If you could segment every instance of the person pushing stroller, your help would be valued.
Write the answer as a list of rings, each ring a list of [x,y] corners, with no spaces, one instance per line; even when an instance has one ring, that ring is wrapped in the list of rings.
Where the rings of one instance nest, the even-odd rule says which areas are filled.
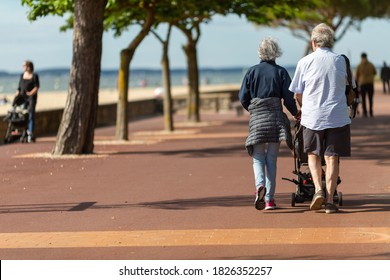
[[[302,109],[301,122],[303,129],[304,152],[308,154],[308,164],[315,187],[315,192],[310,206],[310,210],[320,210],[325,201],[325,213],[329,214],[339,212],[333,200],[339,176],[339,157],[344,156],[350,156],[351,152],[350,133],[350,121],[345,93],[348,78],[345,59],[331,50],[334,43],[334,32],[328,25],[321,23],[314,28],[311,35],[313,53],[306,56],[299,61],[289,89],[294,92],[298,103]],[[326,180],[326,196],[322,188],[322,169],[321,158],[323,154],[326,164],[325,176]]]
[[[35,110],[37,101],[37,97],[40,84],[38,74],[34,73],[34,66],[32,62],[27,60],[23,63],[24,72],[21,74],[17,91],[16,92],[16,96],[21,95],[25,95],[27,99],[28,104],[29,120],[28,118],[27,142],[35,142],[34,132],[35,122]]]

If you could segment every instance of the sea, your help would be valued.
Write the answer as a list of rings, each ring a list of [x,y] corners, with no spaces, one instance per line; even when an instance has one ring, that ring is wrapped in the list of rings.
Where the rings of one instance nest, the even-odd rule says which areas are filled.
[[[199,72],[199,78],[200,84],[241,84],[243,78],[248,68],[246,67],[232,67],[230,68],[201,68]],[[69,79],[69,69],[62,69],[50,69],[38,70],[35,72],[39,75],[40,83],[40,93],[49,92],[62,92],[67,90]],[[129,88],[149,87],[154,88],[162,86],[162,74],[160,69],[139,68],[130,70],[130,79]],[[13,73],[0,71],[0,94],[11,94],[15,93],[18,86],[19,78],[21,73]],[[118,70],[101,70],[100,89],[117,89],[117,84]],[[171,69],[171,80],[172,86],[187,85],[187,73],[186,69]],[[295,68],[291,67],[286,67],[291,77]]]

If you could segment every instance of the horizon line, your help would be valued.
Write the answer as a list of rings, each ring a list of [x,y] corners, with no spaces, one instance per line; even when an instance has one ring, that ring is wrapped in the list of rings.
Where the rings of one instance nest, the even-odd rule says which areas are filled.
[[[253,65],[249,66],[214,66],[216,67],[209,66],[199,67],[199,70],[234,70],[242,69],[243,70],[247,69]],[[58,66],[60,67],[49,67],[40,69],[36,69],[35,72],[39,73],[39,72],[62,71],[70,71],[70,67],[64,67]],[[163,70],[159,67],[134,67],[129,69],[131,70],[129,71],[147,71],[160,72]],[[0,68],[0,74],[8,74],[12,75],[17,74],[19,74],[23,71],[13,71],[1,70]],[[118,68],[103,68],[102,67],[101,72],[111,72],[118,71]],[[170,69],[170,71],[187,71],[187,67],[175,67]],[[296,66],[286,66],[286,68],[294,67]]]

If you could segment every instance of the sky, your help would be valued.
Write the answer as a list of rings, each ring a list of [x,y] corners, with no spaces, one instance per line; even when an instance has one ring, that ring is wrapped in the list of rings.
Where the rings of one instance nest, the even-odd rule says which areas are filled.
[[[23,60],[33,60],[36,70],[52,68],[69,68],[72,60],[72,30],[60,33],[59,28],[66,19],[56,16],[41,18],[34,22],[27,21],[27,14],[28,8],[21,5],[19,0],[0,0],[0,71],[13,72],[21,72]],[[277,63],[283,66],[295,66],[297,62],[303,55],[306,42],[293,36],[289,30],[284,28],[269,28],[256,26],[246,20],[235,15],[230,15],[226,17],[216,16],[209,24],[203,24],[201,28],[202,34],[198,43],[198,63],[200,67],[222,68],[227,67],[248,67],[259,62],[257,51],[259,43],[263,37],[270,36],[278,41],[283,52],[282,56],[277,59]],[[379,67],[386,61],[390,65],[390,19],[376,20],[370,19],[363,22],[361,31],[351,30],[334,46],[333,50],[338,53],[344,53],[350,57],[352,65],[358,65],[361,52],[367,52],[369,60]],[[104,32],[103,39],[102,69],[117,69],[119,65],[119,54],[122,49],[126,48],[138,31],[138,27],[134,27],[117,38],[114,37],[112,32]],[[151,34],[146,37],[137,50],[131,64],[131,68],[148,68],[159,69],[161,57],[161,43]],[[186,60],[181,46],[187,41],[178,29],[173,29],[170,44],[170,58],[171,68],[186,68]],[[161,36],[165,36],[166,27],[162,27],[158,31]]]

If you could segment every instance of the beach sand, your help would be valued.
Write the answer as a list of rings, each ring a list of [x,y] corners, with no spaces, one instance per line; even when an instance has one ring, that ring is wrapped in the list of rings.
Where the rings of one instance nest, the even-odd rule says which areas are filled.
[[[61,91],[59,92],[39,92],[38,101],[36,109],[37,111],[41,111],[57,109],[61,109],[65,107],[67,95],[67,91]],[[132,88],[129,90],[128,97],[129,101],[148,99],[152,99],[156,98],[156,93],[155,95],[156,88],[146,87],[148,88]],[[118,93],[116,89],[105,89],[99,91],[99,105],[108,104],[115,104],[118,100]],[[199,88],[201,92],[214,91],[222,91],[226,90],[239,89],[239,85],[235,84],[223,84],[219,85],[203,85]],[[176,86],[172,88],[172,94],[174,97],[183,96],[187,96],[188,90],[188,86]],[[0,116],[4,116],[12,108],[10,103],[4,105],[0,105]],[[9,93],[7,94],[2,94],[1,97],[6,96],[11,103],[14,98],[14,94]]]

